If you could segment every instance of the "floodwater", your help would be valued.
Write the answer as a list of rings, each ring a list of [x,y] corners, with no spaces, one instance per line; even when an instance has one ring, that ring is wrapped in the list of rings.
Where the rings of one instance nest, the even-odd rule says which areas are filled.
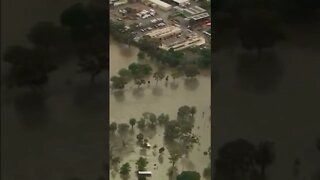
[[[270,140],[275,142],[275,151],[276,155],[275,162],[267,169],[266,173],[270,180],[288,180],[293,179],[293,164],[296,159],[300,159],[301,165],[300,174],[298,179],[313,180],[316,173],[320,171],[320,154],[316,147],[316,139],[320,137],[319,117],[320,97],[320,82],[319,78],[320,72],[320,61],[319,54],[320,50],[319,41],[319,37],[320,26],[313,25],[290,28],[286,33],[288,40],[286,41],[277,43],[273,50],[278,65],[265,67],[260,69],[267,77],[258,77],[259,82],[263,83],[268,82],[271,87],[268,91],[252,91],[240,86],[241,79],[237,73],[238,56],[244,52],[233,36],[233,46],[229,45],[228,48],[222,49],[213,55],[214,60],[214,64],[219,74],[218,82],[214,85],[213,98],[213,108],[214,112],[213,123],[213,145],[215,151],[224,144],[239,138],[247,139],[255,143],[259,141]],[[255,76],[260,75],[258,73],[250,75]],[[213,156],[218,155],[214,153]]]
[[[98,78],[96,85],[91,85],[89,75],[76,73],[78,69],[77,62],[72,59],[58,70],[50,75],[48,83],[43,93],[32,92],[28,89],[7,89],[5,82],[1,80],[1,180],[48,180],[69,179],[73,177],[79,177],[83,179],[96,179],[101,176],[106,176],[105,163],[107,163],[106,148],[107,143],[106,120],[107,115],[105,109],[107,107],[106,80],[103,75]],[[1,50],[5,50],[8,46],[20,44],[28,46],[26,35],[31,27],[39,21],[47,21],[58,22],[60,13],[69,6],[83,0],[33,0],[27,1],[5,0],[1,2]],[[8,66],[1,60],[2,75],[6,74]]]
[[[174,81],[171,78],[166,86],[165,80],[159,81],[157,86],[155,80],[150,79],[151,83],[149,88],[147,84],[139,91],[135,85],[130,83],[126,86],[123,95],[118,95],[114,92],[110,91],[110,122],[124,123],[128,123],[130,118],[135,118],[139,120],[144,112],[151,112],[159,115],[162,113],[169,114],[170,119],[175,119],[179,107],[185,105],[196,106],[197,110],[195,117],[194,133],[200,136],[200,146],[195,145],[188,158],[182,158],[176,163],[177,168],[180,173],[184,170],[194,170],[198,172],[202,175],[204,168],[208,167],[211,158],[203,153],[211,146],[210,112],[211,90],[211,78],[207,75],[199,75],[194,82],[190,82],[182,77]],[[122,68],[127,68],[130,63],[137,62],[137,55],[138,51],[136,48],[123,46],[111,41],[110,46],[110,77],[117,74],[118,70]],[[131,145],[129,149],[121,150],[121,143],[117,144],[118,138],[111,138],[111,144],[115,144],[115,149],[113,153],[118,155],[123,158],[120,165],[126,162],[130,163],[132,170],[130,176],[135,179],[134,173],[136,169],[135,163],[141,155],[140,155],[138,146],[135,145],[136,140],[136,134],[127,140]],[[169,179],[167,174],[168,170],[171,166],[169,160],[169,154],[166,148],[164,155],[164,159],[163,164],[159,164],[158,159],[158,153],[154,156],[152,153],[153,150],[148,150],[147,157],[149,163],[147,168],[153,172],[152,179]],[[146,133],[146,136],[150,135],[149,141],[152,146],[156,145],[159,147],[165,146],[163,140],[163,128],[157,127],[156,132]],[[118,173],[114,175],[111,170],[110,178],[116,180],[121,179]],[[136,127],[133,131],[137,134],[139,131]],[[157,170],[153,169],[154,164],[157,164]],[[204,111],[204,117],[201,115]]]

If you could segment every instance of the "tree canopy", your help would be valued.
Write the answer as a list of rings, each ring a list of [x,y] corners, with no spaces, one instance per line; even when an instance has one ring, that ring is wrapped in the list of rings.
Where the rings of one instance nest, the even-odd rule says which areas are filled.
[[[179,180],[200,180],[200,176],[201,177],[199,173],[194,171],[183,171],[182,173],[178,175],[176,179]]]

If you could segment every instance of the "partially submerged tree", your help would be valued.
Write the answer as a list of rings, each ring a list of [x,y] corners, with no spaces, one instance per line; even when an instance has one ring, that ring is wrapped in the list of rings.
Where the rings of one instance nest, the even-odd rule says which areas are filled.
[[[169,116],[170,115],[166,114],[163,113],[158,116],[158,121],[159,125],[162,125],[160,126],[167,124],[169,121]]]
[[[43,87],[48,81],[48,74],[53,71],[57,68],[56,64],[51,60],[46,52],[41,49],[35,48],[37,49],[31,49],[20,46],[15,46],[7,49],[5,53],[3,58],[7,63],[11,64],[9,73],[8,86],[26,87],[24,86],[30,87],[34,89],[38,87]]]
[[[136,123],[136,119],[135,118],[131,118],[129,121],[130,124],[132,129],[133,129],[133,127]]]
[[[169,160],[172,165],[172,167],[175,167],[175,165],[177,162],[181,157],[181,155],[176,153],[170,153],[170,155]]]
[[[124,164],[123,164],[120,169],[120,174],[123,175],[129,175],[129,174],[131,170],[130,164],[128,162]]]
[[[271,165],[273,162],[275,158],[274,146],[274,142],[264,141],[259,143],[257,148],[255,157],[257,165],[261,166],[260,167],[260,173],[263,177],[265,175],[265,171],[266,167]]]
[[[118,125],[118,133],[121,134],[126,134],[128,131],[130,126],[126,123],[122,123]]]
[[[115,132],[117,129],[117,123],[113,122],[112,122],[109,127],[110,132],[115,133]]]
[[[140,157],[137,161],[136,163],[138,171],[142,171],[146,170],[146,165],[147,167],[148,162],[146,158]]]
[[[145,59],[145,53],[141,51],[139,51],[137,55],[139,57],[137,58],[141,60]]]
[[[198,76],[199,72],[197,66],[193,65],[187,65],[185,68],[184,72],[186,77],[191,78],[196,77],[197,74]]]
[[[160,79],[160,81],[165,77],[165,73],[162,71],[158,71],[154,73],[153,76],[153,77],[156,81],[157,84]]]
[[[114,89],[123,89],[127,83],[124,78],[117,76],[114,76],[112,77],[111,78],[112,85],[110,86]]]
[[[262,50],[266,48],[270,48],[274,46],[276,42],[280,39],[280,34],[279,26],[276,20],[276,17],[270,13],[265,11],[259,10],[251,10],[253,11],[248,11],[242,18],[241,25],[239,33],[240,38],[243,47],[249,50],[253,49],[257,51],[258,60],[259,58],[260,60],[261,52]]]
[[[183,171],[182,173],[177,176],[176,180],[200,180],[200,176],[201,177],[199,173],[194,171]]]

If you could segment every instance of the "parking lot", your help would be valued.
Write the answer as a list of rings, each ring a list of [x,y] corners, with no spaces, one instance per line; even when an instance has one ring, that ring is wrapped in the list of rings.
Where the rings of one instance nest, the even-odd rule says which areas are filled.
[[[192,31],[187,28],[185,24],[178,23],[168,19],[169,15],[175,13],[174,10],[167,11],[163,11],[159,9],[150,7],[145,5],[141,3],[132,3],[110,8],[110,15],[113,20],[123,21],[127,27],[134,27],[134,33],[136,38],[140,38],[149,32],[153,30],[163,28],[167,26],[178,25],[182,30],[182,34],[169,39],[162,41],[166,44],[170,44],[176,41],[181,41],[189,37],[191,34],[196,33],[201,36],[206,38],[210,44],[208,36],[204,35],[201,29]],[[129,14],[127,13],[121,13],[128,8],[135,9],[137,12]],[[137,14],[142,14],[139,18]],[[147,13],[148,16],[144,17]],[[205,28],[211,28],[203,26]],[[145,11],[142,13],[140,12]]]

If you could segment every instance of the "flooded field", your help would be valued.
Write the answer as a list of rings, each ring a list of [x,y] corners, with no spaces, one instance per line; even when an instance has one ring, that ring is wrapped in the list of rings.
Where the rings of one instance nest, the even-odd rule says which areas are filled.
[[[110,122],[123,123],[128,123],[130,118],[135,118],[139,120],[144,112],[150,112],[154,113],[158,116],[162,113],[169,114],[170,119],[176,119],[178,108],[184,105],[194,106],[198,109],[195,115],[195,123],[193,131],[200,138],[200,145],[195,145],[187,158],[184,156],[177,161],[176,166],[179,173],[188,170],[197,171],[202,175],[203,170],[209,165],[210,161],[209,155],[204,155],[210,146],[211,129],[210,128],[210,110],[211,88],[211,81],[210,76],[203,75],[199,75],[196,79],[191,81],[182,77],[174,81],[170,78],[167,84],[165,80],[159,81],[157,85],[154,79],[150,78],[151,84],[143,86],[140,90],[132,83],[127,84],[123,94],[119,95],[114,91],[110,91]],[[149,163],[147,167],[153,174],[151,179],[170,179],[167,174],[170,167],[172,166],[168,159],[170,156],[166,148],[174,148],[174,145],[168,145],[164,143],[163,133],[164,129],[158,126],[155,130],[143,133],[148,139],[151,146],[158,145],[156,149],[150,149],[145,152],[140,152],[140,147],[136,145],[136,136],[139,132],[138,128],[134,127],[132,133],[125,138],[128,144],[128,148],[122,148],[122,143],[118,136],[117,137],[111,136],[110,141],[110,146],[115,148],[112,149],[113,156],[121,156],[121,160],[120,165],[129,162],[131,169],[130,175],[132,179],[137,179],[134,173],[136,169],[135,163],[141,156],[146,157]],[[137,57],[138,49],[131,47],[127,47],[111,42],[110,45],[110,77],[114,75],[122,68],[127,68],[130,63],[137,62]],[[164,146],[166,149],[163,154],[163,163],[159,163],[159,158],[158,148]],[[121,179],[120,174],[110,170],[110,178],[114,180]],[[145,154],[143,156],[139,153]]]

